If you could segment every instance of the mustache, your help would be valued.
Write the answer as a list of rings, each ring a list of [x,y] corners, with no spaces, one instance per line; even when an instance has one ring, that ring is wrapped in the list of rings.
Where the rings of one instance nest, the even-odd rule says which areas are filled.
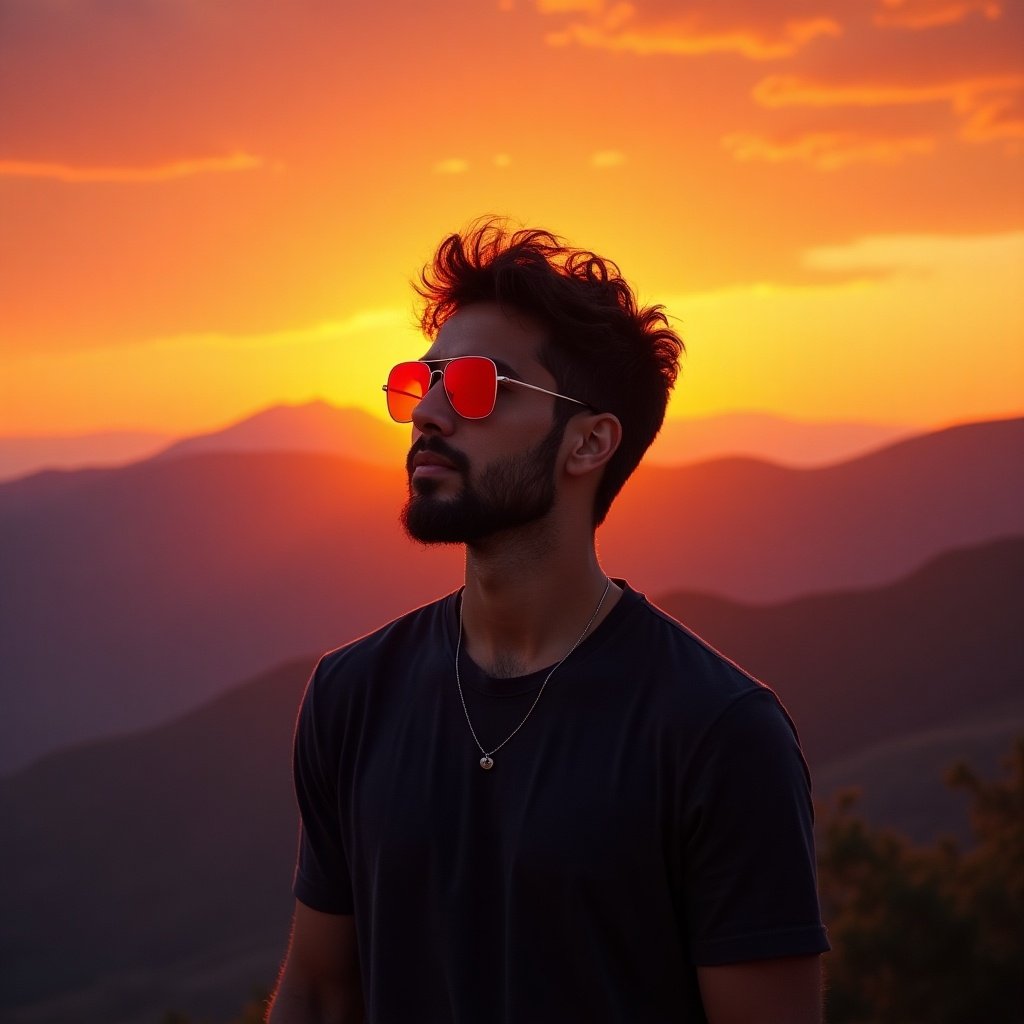
[[[437,455],[447,460],[457,470],[464,473],[469,471],[469,460],[465,454],[449,445],[440,437],[423,435],[411,447],[407,455],[406,462],[407,473],[411,475],[413,468],[412,464],[415,457],[422,452],[429,452]]]

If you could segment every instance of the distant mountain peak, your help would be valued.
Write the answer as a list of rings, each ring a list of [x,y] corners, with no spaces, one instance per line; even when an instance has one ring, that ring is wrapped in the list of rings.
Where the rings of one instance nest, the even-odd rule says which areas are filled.
[[[646,458],[649,463],[664,465],[684,465],[728,456],[752,458],[787,466],[806,468],[848,461],[902,439],[922,433],[924,429],[905,424],[858,421],[816,421],[796,419],[761,411],[737,411],[690,418],[668,419]]]
[[[208,452],[301,451],[332,454],[383,465],[398,465],[408,446],[408,432],[385,422],[359,408],[335,406],[321,398],[298,404],[278,404],[259,411],[218,431],[181,440],[160,453],[159,458],[179,457]]]
[[[784,465],[806,467],[846,461],[921,432],[909,425],[852,421],[819,422],[794,419],[763,411],[741,411],[667,420],[646,459],[654,465],[681,465],[730,456],[752,458]],[[174,444],[165,454],[177,455],[204,450],[306,450],[333,453],[391,465],[408,449],[408,432],[358,407],[339,407],[320,397],[301,403],[280,403],[259,411],[220,430]]]

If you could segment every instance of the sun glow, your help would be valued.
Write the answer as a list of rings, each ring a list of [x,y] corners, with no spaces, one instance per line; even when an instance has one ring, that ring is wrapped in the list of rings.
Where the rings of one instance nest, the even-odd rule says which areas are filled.
[[[993,2],[883,4],[811,20],[793,7],[697,5],[687,18],[663,16],[650,4],[608,5],[581,0],[481,5],[459,1],[448,8],[441,51],[418,44],[437,24],[438,12],[416,11],[399,37],[377,7],[273,10],[238,24],[191,6],[156,5],[139,14],[138,37],[164,40],[145,64],[106,18],[72,32],[46,5],[17,8],[0,43],[8,74],[0,171],[0,435],[85,432],[114,427],[188,433],[276,404],[318,398],[384,415],[379,388],[389,365],[421,351],[409,283],[442,236],[489,212],[550,229],[616,260],[645,302],[664,302],[688,343],[673,417],[752,408],[798,418],[842,417],[925,424],[1007,414],[1024,404],[1022,128],[1024,60],[1007,42],[1024,26],[1023,11]],[[194,68],[195,88],[166,89],[181,66]],[[464,59],[487,41],[488,75]],[[41,22],[59,46],[41,49]]]

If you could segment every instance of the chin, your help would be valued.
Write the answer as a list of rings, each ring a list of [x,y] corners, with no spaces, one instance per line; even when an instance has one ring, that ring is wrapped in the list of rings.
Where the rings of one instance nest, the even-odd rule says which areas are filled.
[[[459,544],[465,541],[465,525],[454,512],[454,500],[440,498],[434,493],[437,489],[433,481],[427,481],[424,486],[412,486],[410,496],[401,512],[400,518],[404,530],[411,539],[424,544]]]

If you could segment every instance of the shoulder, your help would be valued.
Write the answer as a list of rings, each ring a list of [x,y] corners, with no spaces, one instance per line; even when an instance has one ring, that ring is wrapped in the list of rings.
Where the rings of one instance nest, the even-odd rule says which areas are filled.
[[[722,716],[738,714],[741,718],[748,714],[756,717],[777,712],[788,718],[773,690],[694,631],[627,585],[624,591],[626,602],[617,648],[620,657],[631,666],[631,672],[640,684],[651,689],[651,696],[668,711],[674,706],[692,722],[695,718],[708,728]]]
[[[810,779],[796,726],[775,691],[662,609],[643,599],[638,604],[640,625],[657,651],[651,658],[661,670],[659,712],[671,733],[687,737],[682,754],[691,773],[688,777],[696,794],[706,785],[713,793],[733,785],[746,794],[752,786],[766,797],[773,790],[790,797],[809,798]]]
[[[405,646],[409,641],[421,636],[432,637],[435,643],[439,633],[448,628],[450,618],[454,613],[458,592],[454,592],[439,599],[409,611],[369,633],[322,655],[317,665],[317,674],[331,678],[352,665],[365,665],[388,656],[397,648],[406,650]]]
[[[328,713],[330,709],[360,696],[376,679],[400,677],[414,659],[419,660],[438,647],[438,641],[452,631],[458,591],[412,610],[359,638],[325,653],[319,658],[310,678],[303,700],[304,707]]]

